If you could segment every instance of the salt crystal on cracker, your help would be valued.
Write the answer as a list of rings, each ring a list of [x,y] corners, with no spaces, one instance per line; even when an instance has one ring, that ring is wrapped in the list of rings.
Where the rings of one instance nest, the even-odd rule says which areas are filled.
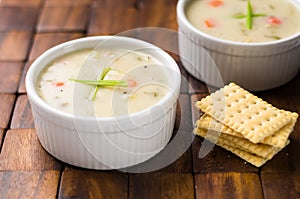
[[[240,133],[246,138],[252,142],[257,143],[261,141],[292,121],[292,117],[286,117],[285,111],[277,109],[277,108],[250,93],[237,85],[231,82],[230,84],[201,100],[196,103],[196,106],[204,112],[208,114],[218,121],[224,124],[229,127],[235,131]]]

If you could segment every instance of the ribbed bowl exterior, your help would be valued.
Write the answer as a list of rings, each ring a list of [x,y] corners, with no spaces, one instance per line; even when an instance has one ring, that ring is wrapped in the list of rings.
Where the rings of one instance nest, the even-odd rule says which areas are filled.
[[[230,82],[234,82],[251,91],[259,91],[274,88],[284,84],[296,76],[300,68],[300,36],[289,39],[282,42],[249,44],[245,44],[236,42],[225,41],[208,36],[191,26],[185,17],[184,12],[184,8],[189,1],[181,0],[177,6],[177,18],[179,30],[179,53],[183,64],[187,71],[196,78],[203,81],[208,84],[219,87]]]
[[[176,112],[176,102],[173,102],[164,116],[159,118],[154,121],[149,121],[149,127],[144,129],[137,127],[126,132],[125,133],[120,125],[119,131],[115,130],[114,132],[107,133],[99,128],[99,133],[92,132],[88,129],[84,130],[78,128],[84,121],[75,118],[72,120],[53,115],[49,118],[49,113],[32,103],[32,110],[34,118],[36,131],[41,144],[49,153],[60,160],[69,164],[81,167],[93,169],[117,169],[132,166],[145,161],[149,159],[161,151],[165,147],[172,136]],[[159,129],[159,131],[153,133],[153,129]],[[136,135],[143,135],[144,137],[138,136]]]

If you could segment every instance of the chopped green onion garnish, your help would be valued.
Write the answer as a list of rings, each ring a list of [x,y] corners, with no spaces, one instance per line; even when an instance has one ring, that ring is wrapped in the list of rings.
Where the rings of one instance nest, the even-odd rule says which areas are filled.
[[[246,21],[246,25],[247,29],[251,30],[252,28],[253,19],[252,16],[253,18],[252,14],[253,15],[252,11],[252,7],[250,1],[251,0],[248,0],[247,5],[247,10]]]
[[[100,74],[100,78],[97,80],[99,81],[103,80],[107,74],[110,70],[112,68],[108,67],[106,68],[104,68],[101,75]],[[99,88],[98,84],[94,89],[93,92],[91,99],[89,96],[89,100],[94,101],[95,98]]]
[[[128,85],[127,81],[121,80],[86,80],[74,79],[70,79],[68,80],[84,84],[90,85],[94,85],[100,87],[100,86],[102,87],[117,86],[124,87],[128,87]]]
[[[252,4],[251,6],[250,0],[248,0],[247,3],[247,13],[246,15],[242,14],[237,14],[233,15],[234,18],[239,19],[246,18],[246,28],[249,30],[251,30],[253,26],[253,18],[256,17],[260,17],[267,16],[266,14],[260,13],[253,13],[252,8]]]

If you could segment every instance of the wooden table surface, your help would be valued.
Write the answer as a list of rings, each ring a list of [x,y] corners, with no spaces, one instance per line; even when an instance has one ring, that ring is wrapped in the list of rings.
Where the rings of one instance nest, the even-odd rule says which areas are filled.
[[[291,143],[270,161],[260,168],[256,168],[229,152],[219,147],[215,147],[206,157],[199,159],[198,154],[202,140],[198,137],[194,137],[188,148],[178,159],[168,166],[153,172],[141,173],[133,173],[114,170],[110,171],[100,171],[84,169],[65,164],[49,155],[41,146],[37,138],[24,83],[26,72],[34,60],[47,49],[62,42],[77,38],[94,35],[114,35],[127,30],[143,27],[155,27],[166,28],[173,31],[177,31],[176,12],[176,6],[177,0],[0,0],[0,151],[0,198],[114,198],[170,198],[174,199],[193,198],[256,198],[283,199],[300,198],[300,122],[296,123],[295,130],[290,137]],[[193,123],[201,114],[194,107],[195,102],[208,94],[207,86],[193,78],[183,69],[176,53],[171,53],[180,66],[184,81],[181,87],[181,91],[174,134],[179,133],[183,136],[192,136]],[[267,101],[280,108],[300,113],[300,73],[296,78],[282,87],[268,91],[254,93]],[[177,44],[176,38],[169,37],[169,44]],[[150,35],[148,39],[157,39]]]

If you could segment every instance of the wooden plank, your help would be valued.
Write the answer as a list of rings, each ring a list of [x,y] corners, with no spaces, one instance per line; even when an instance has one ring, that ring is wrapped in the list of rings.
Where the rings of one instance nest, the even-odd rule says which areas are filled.
[[[184,69],[182,64],[180,63],[182,62],[178,62],[178,64],[181,74],[181,84],[180,93],[185,94],[187,94],[189,90],[189,75],[185,69]]]
[[[94,1],[92,0],[62,0],[64,1],[60,0],[45,0],[45,4],[46,8],[48,6],[64,6],[77,5],[75,6],[84,5],[90,4]]]
[[[37,8],[29,7],[0,7],[1,18],[0,19],[0,31],[22,30],[31,31],[32,31],[35,25],[38,15],[38,10]]]
[[[0,113],[1,111],[0,118],[0,128],[5,129],[7,128],[10,120],[11,115],[15,101],[15,95],[9,94],[0,94]]]
[[[106,7],[101,7],[95,6],[97,7],[93,7],[92,14],[90,19],[90,23],[87,31],[89,35],[95,35],[100,34],[104,35],[108,34],[117,34],[121,33],[130,29],[137,28],[138,26],[138,12],[135,8],[131,7],[122,7],[118,6],[113,8],[114,9],[109,9]],[[105,17],[102,16],[107,16]]]
[[[54,46],[67,41],[83,37],[84,35],[80,33],[38,33],[37,35],[36,33],[34,40],[33,45],[31,49],[29,57],[29,61],[31,61],[35,59],[45,51]]]
[[[21,0],[1,0],[0,6],[3,7],[38,7],[42,4],[43,0],[25,0],[27,1]]]
[[[25,81],[26,75],[29,68],[33,62],[34,61],[28,61],[30,62],[26,62],[26,63],[23,70],[21,77],[19,86],[18,90],[18,94],[19,93],[23,94],[27,92],[26,90]]]
[[[270,173],[266,172],[262,172],[261,177],[262,184],[264,192],[264,198],[267,199],[272,199],[293,198],[300,198],[300,171],[299,168],[297,172],[276,172]]]
[[[171,140],[166,146],[163,150],[150,159],[144,162],[134,166],[122,169],[121,170],[125,172],[134,173],[143,173],[157,171],[163,173],[191,173],[192,169],[192,161],[191,144],[193,137],[191,136],[191,132],[183,131],[177,131],[174,136]]]
[[[1,198],[40,198],[55,199],[57,194],[57,189],[59,181],[59,175],[60,175],[59,171],[23,171],[13,172],[10,171],[6,172],[0,172],[0,188]]]
[[[192,145],[193,159],[193,170],[195,173],[199,173],[222,172],[247,172],[258,173],[258,168],[246,162],[242,159],[230,152],[218,146],[214,145],[209,142],[203,142],[203,138],[196,136],[196,137]],[[202,150],[200,158],[199,156],[200,148]]]
[[[72,170],[67,170],[63,172],[61,181],[60,185],[59,194],[58,198],[62,199],[73,198],[77,198],[104,199],[109,198],[114,199],[127,198],[128,193],[128,182],[127,175],[123,173],[108,172],[79,170],[71,169]]]
[[[0,149],[1,149],[4,135],[5,131],[2,129],[0,129]]]
[[[240,198],[240,199],[247,198],[253,198],[258,199],[263,198],[262,188],[260,182],[258,174],[248,173],[238,173],[230,172],[228,173],[215,173],[199,174],[195,175],[195,179],[196,197],[197,199],[208,198],[221,198],[225,199]]]
[[[185,94],[180,94],[178,100],[177,107],[177,111],[175,123],[175,130],[180,130],[192,132],[193,128],[192,117],[191,113],[191,109],[190,96]]]
[[[141,0],[129,0],[123,1],[125,0],[94,0],[93,2],[93,6],[96,7],[105,7],[107,9],[112,9],[118,7],[124,7],[122,8],[128,7],[137,8],[135,4]]]
[[[17,91],[22,72],[23,67],[23,63],[21,62],[0,62],[0,72],[1,76],[0,83],[0,92],[3,93],[14,93]]]
[[[42,147],[39,142],[38,138],[34,129],[25,129],[23,130],[19,129],[17,130],[11,130],[7,131],[0,156],[0,171],[21,170],[26,170],[30,171],[35,170],[60,170],[61,166],[59,162],[47,153]]]
[[[84,32],[87,26],[90,12],[90,8],[91,7],[82,5],[78,6],[64,6],[58,5],[60,6],[45,6],[43,10],[42,11],[37,28],[38,32],[65,32],[63,31],[69,32],[73,31],[74,32]]]
[[[286,171],[293,172],[300,171],[299,164],[300,166],[300,158],[299,160],[300,154],[300,122],[299,117],[293,131],[290,136],[290,143],[287,147],[277,154],[269,161],[262,167],[262,172],[277,172]],[[286,95],[284,90],[281,90],[281,88],[277,88],[279,89],[274,89],[275,91],[266,92],[262,93],[258,93],[259,96],[268,102],[281,109],[288,110],[295,112],[300,113],[300,93],[295,93]]]
[[[194,187],[193,176],[190,174],[168,173],[146,173],[144,174],[131,174],[129,177],[130,181],[129,182],[129,198],[132,199],[139,198],[148,199],[159,198],[186,199],[190,199],[194,198]]]
[[[7,32],[0,32],[0,60],[3,61],[23,61],[27,56],[27,51],[31,42],[31,32],[23,31],[11,31]]]
[[[176,4],[162,5],[159,4],[161,3],[152,3],[153,6],[148,6],[143,8],[139,10],[138,21],[138,26],[143,27],[158,27],[167,28],[176,31],[178,29],[176,17]],[[158,1],[156,2],[161,2],[163,3],[165,1]]]
[[[11,123],[11,129],[31,128],[34,128],[34,122],[32,114],[31,109],[30,103],[29,103],[27,95],[19,95],[17,99],[13,115]]]
[[[137,4],[138,3],[140,9],[144,8],[145,7],[159,7],[172,6],[176,6],[178,0],[163,0],[165,1],[157,0],[137,0]]]
[[[200,93],[200,94],[203,93],[209,93],[209,90],[207,84],[195,78],[191,75],[190,74],[189,81],[190,85],[189,89],[189,93],[193,94]]]

